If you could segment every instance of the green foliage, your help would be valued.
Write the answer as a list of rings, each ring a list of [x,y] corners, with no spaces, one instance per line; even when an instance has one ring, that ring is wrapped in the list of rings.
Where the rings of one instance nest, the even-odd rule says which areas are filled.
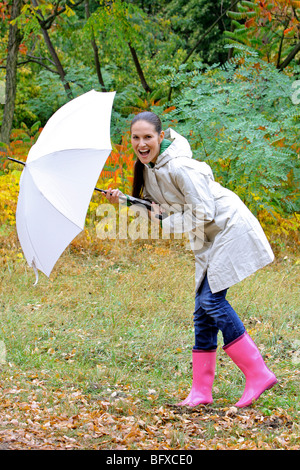
[[[98,28],[102,31],[104,31],[111,36],[117,37],[120,41],[133,42],[141,42],[143,38],[142,29],[143,22],[146,21],[146,17],[141,9],[133,4],[119,0],[115,0],[112,2],[107,2],[104,0],[100,0],[100,7],[95,11],[87,22],[86,29],[92,28],[94,32]]]
[[[278,68],[282,65],[283,59],[287,57],[295,47],[299,40],[299,16],[300,2],[292,2],[288,0],[283,0],[274,2],[269,0],[261,1],[256,0],[254,1],[242,1],[237,4],[236,11],[229,11],[227,14],[232,21],[231,26],[231,31],[225,31],[224,36],[229,43],[233,43],[238,42],[253,47],[263,59],[275,63]],[[286,67],[293,58],[283,65]]]
[[[279,10],[269,6],[264,7],[255,0],[239,2],[238,10],[222,20],[195,52],[194,60],[180,66],[190,49],[218,16],[232,3],[228,0],[217,4],[211,1],[180,0],[164,1],[90,1],[90,17],[87,21],[84,6],[65,2],[43,2],[39,10],[26,2],[18,22],[24,37],[19,53],[18,85],[13,127],[30,126],[38,120],[43,126],[53,113],[69,99],[42,36],[39,22],[41,12],[48,26],[57,8],[61,8],[60,13],[47,31],[63,66],[66,81],[70,84],[74,98],[91,89],[101,90],[97,75],[91,43],[92,33],[97,45],[101,71],[107,91],[117,91],[113,109],[111,133],[113,142],[119,144],[128,127],[131,115],[141,110],[152,109],[159,114],[175,106],[175,112],[163,114],[166,123],[174,126],[190,139],[196,158],[203,159],[210,163],[218,180],[238,193],[255,213],[267,209],[283,214],[289,214],[298,209],[297,194],[299,139],[299,107],[291,102],[291,96],[298,92],[292,88],[299,71],[296,67],[284,74],[261,58],[276,57],[271,48],[277,44],[275,15]],[[133,45],[151,89],[148,93],[143,89],[129,49],[129,44]],[[232,43],[219,54],[219,49],[223,40],[222,30],[234,26],[234,31],[230,33],[238,42]],[[234,60],[223,65],[217,64],[209,65],[213,58],[225,58],[233,45],[237,55]],[[7,35],[3,31],[0,44],[0,61],[6,60]],[[288,31],[283,41],[288,41],[293,31]],[[262,48],[262,35],[268,39]],[[284,33],[280,22],[280,34]],[[170,102],[170,88],[173,94]]]
[[[139,81],[131,55],[129,45],[133,46],[138,54],[139,60],[144,73],[151,83],[151,88],[156,86],[157,74],[158,67],[172,56],[174,62],[174,55],[177,45],[176,36],[172,30],[170,21],[164,15],[157,15],[153,17],[146,15],[142,9],[130,2],[116,0],[112,2],[101,1],[99,6],[90,17],[83,28],[84,34],[93,32],[95,36],[103,64],[107,66],[114,66],[114,80],[112,86],[120,92],[126,87],[139,86]],[[140,88],[136,93],[138,97],[143,92]],[[179,52],[179,61],[182,56]]]
[[[172,0],[167,2],[165,7],[166,15],[170,18],[174,32],[177,34],[177,49],[190,50],[214,22],[223,12],[226,8],[230,7],[230,0],[216,0],[212,2],[207,0]],[[230,28],[230,19],[225,16],[200,44],[196,50],[196,58],[210,65],[216,62],[222,62],[226,60],[226,52],[223,47],[224,43],[223,31]],[[175,65],[173,61],[171,65]]]
[[[254,213],[264,209],[288,213],[299,210],[299,200],[297,196],[297,185],[299,181],[299,123],[300,110],[291,101],[293,78],[279,71],[272,65],[258,59],[257,54],[244,52],[222,66],[212,66],[202,72],[196,69],[189,72],[182,71],[176,78],[181,87],[181,94],[173,101],[176,109],[166,117],[175,121],[176,130],[184,134],[191,141],[195,158],[206,161],[212,166],[216,179],[240,195]]]
[[[43,124],[43,126],[46,122],[57,109],[67,102],[67,97],[65,93],[61,82],[59,79],[58,75],[52,73],[46,70],[41,70],[36,78],[35,83],[39,89],[38,96],[32,97],[28,100],[27,105],[31,112],[37,115]]]

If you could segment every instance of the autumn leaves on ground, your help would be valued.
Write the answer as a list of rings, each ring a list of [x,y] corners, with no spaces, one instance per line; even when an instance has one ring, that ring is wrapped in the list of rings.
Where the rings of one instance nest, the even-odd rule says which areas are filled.
[[[299,323],[298,308],[299,264],[294,251],[278,254],[276,262],[229,290],[228,297],[243,319],[248,331],[256,341],[267,363],[279,378],[279,384],[263,394],[255,404],[245,409],[239,409],[233,406],[243,393],[244,378],[222,349],[222,338],[219,339],[216,374],[213,391],[214,404],[192,408],[178,408],[173,405],[188,394],[191,383],[191,350],[193,343],[193,284],[194,268],[193,257],[180,240],[101,241],[82,233],[69,247],[58,262],[49,280],[42,274],[37,286],[33,287],[34,274],[26,265],[13,228],[0,236],[1,267],[0,366],[0,449],[121,449],[128,450],[299,449],[299,412],[298,407],[300,344],[297,329]]]

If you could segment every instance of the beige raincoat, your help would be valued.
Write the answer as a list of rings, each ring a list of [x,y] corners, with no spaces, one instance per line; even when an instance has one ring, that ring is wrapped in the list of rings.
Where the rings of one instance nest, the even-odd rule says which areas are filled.
[[[162,222],[163,231],[171,233],[188,231],[192,249],[194,250],[196,267],[195,274],[196,292],[200,286],[206,272],[211,290],[214,293],[230,287],[258,270],[273,261],[274,255],[266,237],[258,221],[243,203],[238,196],[215,181],[211,169],[206,163],[198,161],[192,158],[192,152],[188,141],[173,130],[169,128],[165,133],[165,138],[172,141],[171,145],[162,153],[158,157],[154,167],[145,164],[144,173],[144,198],[149,199],[161,205],[168,215]]]

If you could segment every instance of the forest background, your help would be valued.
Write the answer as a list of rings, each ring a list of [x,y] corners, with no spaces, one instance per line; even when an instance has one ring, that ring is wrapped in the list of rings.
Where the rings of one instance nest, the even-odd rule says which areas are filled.
[[[48,395],[43,383],[57,380],[62,389],[60,397],[68,396],[70,407],[64,414],[74,413],[60,424],[56,414],[55,428],[62,431],[58,445],[76,447],[73,433],[82,426],[93,426],[95,437],[104,442],[109,433],[100,431],[90,414],[81,414],[81,425],[72,406],[87,399],[77,392],[67,393],[59,378],[45,379],[43,369],[39,373],[33,364],[41,350],[36,333],[26,321],[28,308],[37,316],[48,294],[40,293],[41,301],[33,300],[27,291],[28,281],[24,259],[16,238],[15,217],[21,171],[20,165],[9,161],[8,156],[24,161],[50,116],[67,101],[90,90],[117,91],[113,109],[111,131],[113,149],[99,178],[97,187],[118,187],[127,194],[131,191],[134,160],[128,129],[132,116],[142,110],[152,110],[161,116],[165,129],[168,125],[189,139],[195,158],[206,162],[212,167],[215,179],[238,194],[260,221],[278,259],[284,263],[291,259],[294,267],[298,265],[300,219],[299,204],[300,34],[300,1],[282,0],[241,1],[231,0],[134,0],[130,1],[80,0],[9,0],[0,2],[0,223],[2,278],[24,290],[24,299],[20,309],[24,315],[13,320],[11,314],[19,300],[4,300],[9,293],[3,290],[3,337],[7,337],[10,328],[14,363],[34,369],[31,381]],[[141,254],[151,251],[151,245],[139,246],[137,255],[129,243],[126,261],[120,244],[108,245],[97,240],[97,209],[102,197],[95,193],[89,207],[84,234],[72,242],[73,251],[66,253],[68,266],[61,282],[73,290],[67,307],[77,308],[75,280],[70,273],[75,260],[83,274],[88,269],[77,254],[102,256],[105,267],[109,261],[111,285],[107,284],[108,304],[111,300],[112,317],[103,319],[103,335],[114,332],[117,349],[124,333],[117,333],[117,302],[113,285],[115,276],[123,276],[126,285],[126,269],[133,269],[137,259],[144,270],[155,270],[152,259],[168,258],[170,266],[185,266],[186,259],[172,257],[168,247],[154,244],[149,267]],[[291,385],[290,403],[274,414],[236,416],[234,410],[225,411],[223,425],[210,413],[216,434],[226,426],[232,427],[260,421],[268,432],[283,426],[285,435],[278,438],[276,447],[292,447],[296,441],[287,411],[295,402],[295,392]],[[56,367],[72,363],[81,346],[71,347],[64,332],[58,347],[53,346],[61,328],[49,310],[49,319],[37,317],[36,329],[40,327],[46,360],[58,361]],[[146,426],[143,418],[144,425],[123,421],[125,437],[117,437],[107,444],[128,448],[137,436],[143,442]],[[232,446],[272,447],[264,437],[254,443],[253,432],[242,437],[239,426],[230,436]],[[162,431],[171,448],[180,448],[190,441],[180,426],[171,432]],[[117,361],[112,351],[109,378],[118,386]],[[21,393],[28,385],[28,371],[23,383],[18,369],[18,389],[14,384],[9,393]],[[159,408],[154,433],[159,433],[157,423],[173,422],[167,412]],[[19,419],[13,413],[30,413],[21,399],[19,404],[8,420],[10,424]],[[134,350],[127,361],[131,368],[136,358],[138,371],[144,360]],[[28,389],[27,401],[35,414],[36,402],[33,391]],[[212,428],[202,428],[202,433],[211,435],[211,447],[224,445],[212,438]],[[35,447],[31,431],[24,434],[21,441]],[[148,312],[157,311],[156,301],[164,302],[169,294],[160,294]],[[170,366],[167,352],[156,379]],[[105,413],[109,426],[118,421],[117,407],[114,415]],[[289,309],[288,332],[294,335],[294,318]],[[87,301],[91,305],[89,331],[93,332],[94,302]],[[95,347],[82,355],[90,368],[89,357],[99,350]],[[247,320],[259,329],[261,323],[257,314]],[[105,365],[96,365],[97,377],[105,375]],[[181,381],[181,371],[171,369],[170,376]],[[176,354],[185,360],[185,348],[177,347]],[[14,408],[13,401],[4,400],[4,408]],[[281,267],[269,280],[276,284]],[[82,370],[76,372],[76,385],[82,380]],[[48,434],[47,443],[51,449],[55,439]],[[281,340],[277,338],[268,347],[280,346]],[[38,430],[42,433],[48,429],[44,421]],[[157,396],[150,392],[150,403],[155,402]],[[266,312],[273,301],[266,298]],[[56,358],[60,347],[63,351],[61,360]],[[60,297],[52,298],[53,310]],[[13,374],[11,370],[7,372],[8,384]],[[207,424],[208,417],[203,414],[203,427]],[[130,301],[129,310],[134,316],[134,307]],[[102,407],[111,410],[106,400]],[[298,284],[293,276],[290,286]],[[258,332],[265,339],[265,329]],[[83,322],[81,333],[88,326]],[[136,337],[133,325],[130,334]]]
[[[48,119],[65,102],[93,88],[100,91],[116,91],[112,121],[113,151],[99,181],[103,188],[112,183],[128,193],[132,182],[133,154],[129,144],[128,127],[133,114],[146,109],[153,110],[162,116],[164,126],[172,126],[189,139],[196,159],[207,161],[212,166],[216,179],[237,193],[258,217],[277,246],[286,234],[296,237],[299,227],[299,103],[300,99],[299,62],[299,1],[218,1],[195,1],[81,1],[33,2],[21,1],[0,2],[1,25],[0,62],[1,127],[0,188],[1,223],[13,223],[21,168],[8,162],[7,156],[12,155],[25,161],[28,151]],[[97,208],[94,200],[90,210]]]

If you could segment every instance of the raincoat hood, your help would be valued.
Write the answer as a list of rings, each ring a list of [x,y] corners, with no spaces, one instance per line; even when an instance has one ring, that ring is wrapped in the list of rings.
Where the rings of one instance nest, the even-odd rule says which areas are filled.
[[[162,153],[158,157],[155,164],[155,168],[158,169],[167,163],[172,159],[181,157],[185,157],[192,158],[193,154],[189,143],[186,138],[177,133],[175,130],[168,128],[165,132],[165,139],[171,141],[171,145]]]

